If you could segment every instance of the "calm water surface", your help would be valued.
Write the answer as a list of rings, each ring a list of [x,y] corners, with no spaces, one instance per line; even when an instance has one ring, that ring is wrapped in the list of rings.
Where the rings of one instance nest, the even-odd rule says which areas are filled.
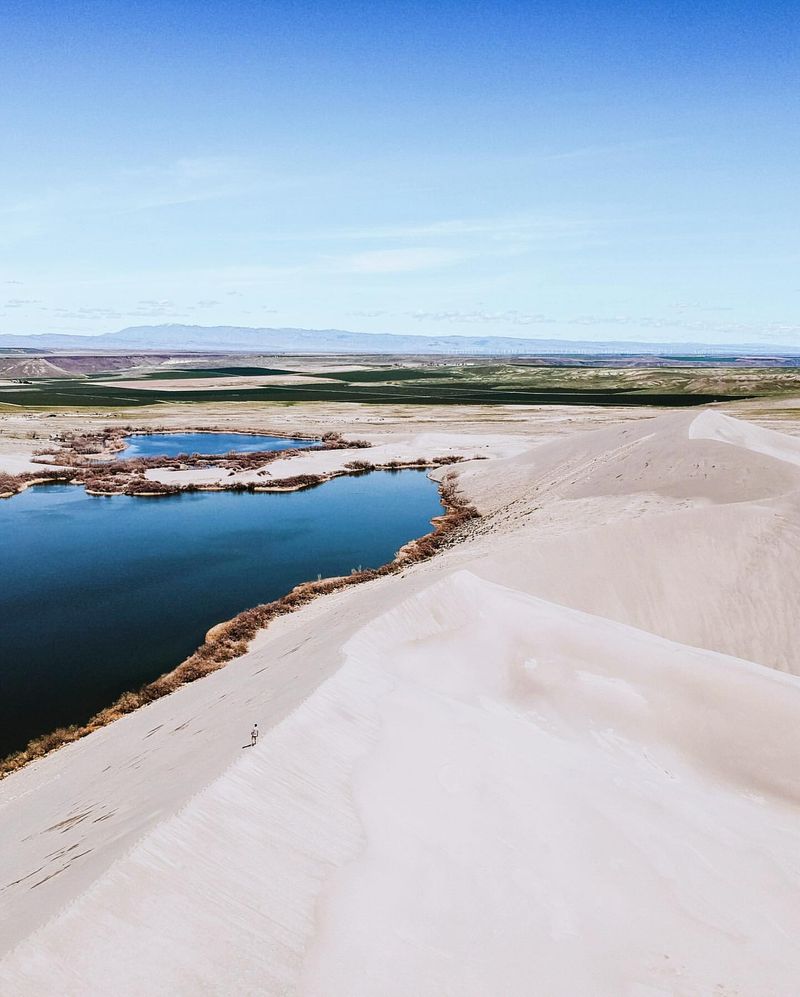
[[[83,721],[125,691],[139,686],[178,664],[200,644],[208,628],[250,606],[279,597],[300,581],[348,573],[357,566],[376,567],[390,560],[403,543],[430,530],[430,519],[442,512],[436,485],[421,471],[400,471],[338,478],[312,490],[287,494],[215,492],[187,494],[156,499],[116,496],[107,498],[88,496],[78,486],[38,486],[0,504],[0,756],[25,745],[29,738],[63,725]]]
[[[126,448],[115,456],[119,459],[127,459],[136,457],[173,456],[196,453],[217,455],[232,452],[275,451],[319,445],[318,441],[239,433],[168,433],[168,434],[134,435],[125,438]]]

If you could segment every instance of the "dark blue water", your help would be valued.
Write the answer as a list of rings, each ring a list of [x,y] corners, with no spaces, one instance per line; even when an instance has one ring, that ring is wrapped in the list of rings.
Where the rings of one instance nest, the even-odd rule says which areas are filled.
[[[180,454],[225,454],[230,452],[277,451],[319,445],[318,441],[238,433],[175,433],[144,435],[133,435],[125,438],[126,448],[116,455],[117,459],[127,459],[137,457],[166,456],[176,456]]]
[[[191,493],[164,498],[92,497],[76,486],[38,486],[0,504],[0,756],[23,746],[32,737],[60,726],[83,721],[128,689],[134,689],[178,664],[200,644],[208,628],[248,607],[280,597],[301,581],[348,573],[355,567],[377,567],[390,560],[404,542],[429,532],[431,518],[442,513],[437,488],[424,472],[402,471],[339,478],[309,491],[281,494],[217,492]]]

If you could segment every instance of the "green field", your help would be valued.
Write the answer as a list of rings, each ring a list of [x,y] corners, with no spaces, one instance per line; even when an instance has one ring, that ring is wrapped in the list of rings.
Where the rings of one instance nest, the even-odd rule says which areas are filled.
[[[298,365],[292,370],[258,367],[214,367],[117,375],[111,384],[99,375],[78,379],[48,379],[0,388],[0,403],[29,407],[124,407],[167,403],[272,402],[358,402],[376,404],[455,405],[538,405],[689,406],[754,397],[800,394],[800,369],[727,368],[705,369],[670,368],[542,367],[517,363],[432,365],[427,367],[380,366],[334,372]],[[319,378],[319,383],[209,388],[177,392],[158,388],[159,380],[280,374],[300,373]],[[128,387],[125,380],[153,380],[153,388]]]
[[[265,367],[214,367],[116,375],[112,384],[101,382],[101,374],[79,379],[50,379],[0,388],[0,403],[29,407],[121,407],[168,403],[235,402],[360,402],[376,405],[564,405],[685,406],[800,390],[800,371],[755,371],[752,378],[747,370],[690,371],[683,368],[636,369],[537,366],[510,363],[419,367],[390,366],[337,372],[305,370],[288,371]],[[158,387],[158,381],[166,379],[298,373],[321,378],[318,384],[279,384],[254,387],[223,387],[174,392]],[[126,379],[153,380],[153,388],[128,387]]]

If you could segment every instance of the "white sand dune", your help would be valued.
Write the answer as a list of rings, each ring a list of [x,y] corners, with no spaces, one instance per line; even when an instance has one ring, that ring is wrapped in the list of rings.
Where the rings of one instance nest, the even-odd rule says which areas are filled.
[[[800,464],[800,438],[795,437],[757,426],[712,410],[707,410],[693,419],[689,431],[689,439],[705,439],[716,440],[795,464]]]
[[[699,417],[689,413],[664,416],[646,423],[579,434],[493,465],[494,476],[485,474],[479,464],[465,469],[461,478],[489,515],[480,528],[486,536],[463,551],[462,560],[484,576],[559,603],[645,629],[680,642],[717,650],[792,672],[800,672],[800,615],[795,611],[800,580],[800,467],[795,461],[764,454],[765,439],[776,452],[791,454],[799,441],[710,412]],[[733,426],[751,445],[735,446],[698,434],[698,427]]]
[[[269,628],[246,657],[0,783],[0,908],[1,994],[272,994],[356,997],[427,995],[590,997],[795,997],[800,967],[794,939],[800,926],[800,677],[796,651],[800,471],[791,439],[712,414],[677,414],[564,438],[519,455],[467,465],[456,472],[487,513],[470,540],[401,575],[327,598]],[[240,748],[255,718],[266,732],[255,750]]]
[[[492,585],[462,571],[445,578],[366,627],[346,645],[344,666],[258,747],[246,754],[177,816],[160,825],[61,915],[9,956],[1,972],[25,994],[92,993],[200,992],[213,979],[229,982],[212,992],[339,994],[530,994],[533,985],[551,994],[650,992],[711,994],[719,984],[735,992],[765,993],[765,968],[800,927],[798,846],[800,682],[738,660],[696,651]],[[771,974],[790,994],[800,962],[787,954],[785,969]]]

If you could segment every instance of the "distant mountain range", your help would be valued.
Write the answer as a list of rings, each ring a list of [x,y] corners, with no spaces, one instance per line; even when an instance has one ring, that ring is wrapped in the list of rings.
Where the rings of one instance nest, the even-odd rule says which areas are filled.
[[[30,349],[46,352],[68,349],[86,351],[141,350],[217,352],[243,352],[269,354],[368,354],[481,355],[616,354],[690,356],[706,355],[719,356],[728,355],[741,356],[800,355],[800,347],[753,344],[722,344],[652,343],[629,341],[602,342],[549,339],[522,339],[509,337],[435,336],[395,334],[366,334],[333,329],[315,330],[291,328],[256,328],[225,326],[210,327],[170,324],[166,325],[131,327],[97,336],[52,334],[26,335],[0,334],[0,349]]]

